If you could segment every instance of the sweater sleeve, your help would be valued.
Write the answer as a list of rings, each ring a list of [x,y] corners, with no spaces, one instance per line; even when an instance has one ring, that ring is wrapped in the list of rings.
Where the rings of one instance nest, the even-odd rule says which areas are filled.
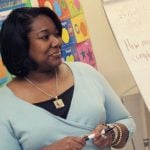
[[[130,114],[125,106],[124,106],[119,97],[114,91],[106,80],[102,77],[103,87],[104,88],[105,100],[106,117],[106,123],[121,123],[125,125],[128,129],[129,133],[129,137],[133,137],[132,136],[135,131],[136,127],[134,120]]]
[[[10,127],[7,127],[4,123],[0,122],[0,150],[11,150],[9,149],[14,150],[22,150],[21,145],[20,147],[19,141],[17,141],[16,137],[15,137],[9,128]]]
[[[125,106],[124,106],[119,97],[115,92],[107,81],[100,72],[99,72],[91,66],[87,64],[84,64],[84,69],[86,69],[86,77],[89,77],[95,84],[99,91],[100,89],[102,94],[103,94],[104,99],[105,103],[104,101],[106,116],[106,123],[121,123],[126,126],[129,132],[129,137],[133,137],[132,136],[136,129],[135,121],[134,120],[130,114]],[[81,66],[80,64],[79,66]],[[81,68],[80,70],[82,70]],[[84,71],[85,73],[85,70]]]

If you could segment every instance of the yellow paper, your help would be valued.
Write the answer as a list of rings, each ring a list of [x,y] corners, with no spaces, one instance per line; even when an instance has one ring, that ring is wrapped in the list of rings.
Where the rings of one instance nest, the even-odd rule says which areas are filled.
[[[82,14],[78,15],[78,16],[71,19],[71,20],[73,27],[76,38],[77,43],[79,43],[88,39],[89,37],[89,35],[86,22],[83,14]]]
[[[62,39],[64,43],[68,43],[69,41],[69,34],[66,28],[63,28],[62,31]]]

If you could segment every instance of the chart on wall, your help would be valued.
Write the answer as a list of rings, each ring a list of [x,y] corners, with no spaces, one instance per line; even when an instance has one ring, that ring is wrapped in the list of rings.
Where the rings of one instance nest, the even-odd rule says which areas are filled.
[[[25,7],[23,6],[32,7],[48,7],[52,9],[57,15],[61,21],[62,27],[62,38],[63,42],[62,49],[62,59],[65,61],[71,61],[69,62],[76,61],[81,61],[89,64],[96,68],[96,63],[92,47],[92,45],[89,34],[88,29],[83,10],[81,4],[79,0],[11,0],[9,1],[5,0],[1,0],[0,3],[0,26],[10,12],[14,9],[18,7]],[[4,71],[5,67],[4,67],[1,62],[0,69],[0,84],[5,81],[6,81],[7,75],[3,73],[7,70]]]
[[[116,0],[118,1],[112,0],[103,0],[103,4],[105,12],[113,32],[117,42],[124,57],[127,63],[136,82],[142,96],[145,101],[145,103],[149,110],[150,110],[150,99],[149,101],[150,95],[150,1],[148,0]]]

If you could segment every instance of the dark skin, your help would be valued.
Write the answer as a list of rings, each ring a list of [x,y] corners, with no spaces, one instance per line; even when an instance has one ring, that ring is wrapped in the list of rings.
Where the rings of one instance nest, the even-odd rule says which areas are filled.
[[[47,93],[54,96],[62,93],[74,84],[74,78],[72,73],[70,69],[66,64],[62,63],[61,54],[61,50],[62,40],[58,33],[53,21],[46,16],[41,15],[35,18],[32,24],[32,30],[28,35],[30,43],[29,55],[38,65],[38,69],[30,72],[27,77],[29,79],[36,85],[42,89]],[[16,77],[7,85],[13,92],[19,98],[32,104],[41,102],[51,98],[50,97],[36,89],[33,85],[30,84],[23,78]],[[80,137],[78,136],[68,136],[61,139],[52,144],[49,145],[41,150],[82,150],[86,143],[84,135]],[[101,130],[107,127],[100,125],[94,129],[91,133],[95,133],[96,136],[93,140],[94,144],[100,147],[105,147],[110,145],[112,141],[110,133],[107,135],[107,139],[103,139],[100,134]],[[56,78],[55,74],[56,70],[58,75],[58,91],[56,91]]]

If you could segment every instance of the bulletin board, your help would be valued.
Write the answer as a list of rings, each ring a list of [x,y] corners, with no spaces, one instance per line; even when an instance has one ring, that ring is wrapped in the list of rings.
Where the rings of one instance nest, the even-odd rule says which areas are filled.
[[[62,27],[62,38],[63,42],[62,49],[62,59],[65,61],[73,62],[74,61],[81,61],[89,64],[96,68],[96,63],[93,51],[87,24],[81,4],[79,0],[10,0],[12,1],[1,0],[0,3],[0,26],[10,12],[14,9],[18,7],[25,7],[23,6],[32,7],[43,7],[43,6],[51,8],[57,15],[61,21]],[[0,84],[4,83],[6,81],[7,77],[7,72],[5,68],[0,61]]]
[[[105,12],[109,22],[114,35],[122,53],[127,63],[136,82],[140,92],[145,102],[145,103],[149,110],[150,110],[150,1],[148,0],[103,0],[103,4]]]

